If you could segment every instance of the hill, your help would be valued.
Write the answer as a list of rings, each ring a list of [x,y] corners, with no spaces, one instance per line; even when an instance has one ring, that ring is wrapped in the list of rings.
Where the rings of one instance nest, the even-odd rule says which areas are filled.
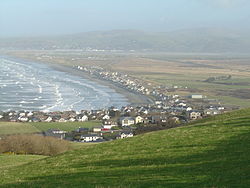
[[[0,187],[110,187],[237,187],[246,188],[250,186],[250,160],[249,156],[250,150],[250,109],[245,109],[201,120],[184,127],[148,133],[143,135],[136,136],[132,138],[88,146],[53,157],[49,157],[29,163],[12,167],[0,168],[0,173],[3,174],[0,178]]]
[[[132,50],[139,51],[176,52],[210,53],[223,53],[227,52],[242,53],[250,52],[250,36],[248,31],[239,31],[236,29],[214,28],[198,28],[200,29],[180,30],[171,32],[159,33],[148,32],[129,30],[120,30],[108,31],[90,32],[72,35],[56,37],[16,38],[10,39],[1,39],[0,45],[0,49],[49,49],[47,50],[56,49],[87,49],[110,50],[119,50],[128,51]]]

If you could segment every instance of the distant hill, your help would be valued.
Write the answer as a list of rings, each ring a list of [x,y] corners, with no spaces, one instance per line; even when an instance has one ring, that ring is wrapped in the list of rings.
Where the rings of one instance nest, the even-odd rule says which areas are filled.
[[[237,53],[245,53],[250,52],[250,32],[246,31],[231,30],[227,29],[222,29],[200,28],[201,29],[185,30],[181,30],[172,32],[158,33],[149,33],[140,31],[128,30],[120,30],[97,32],[90,32],[72,35],[56,37],[25,38],[0,39],[0,49],[67,49],[87,49],[110,50],[121,50],[128,51],[132,50],[139,51],[151,51],[174,52],[191,52],[214,53],[232,52]]]
[[[42,159],[35,158],[31,159],[27,155],[27,160],[23,159],[20,165],[20,157],[16,157],[11,156],[10,161],[8,156],[0,156],[4,160],[0,160],[0,187],[91,187],[191,187],[237,187],[246,188],[250,187],[250,160],[249,156],[250,150],[250,109],[245,109],[201,120],[184,127],[177,128],[149,133],[126,139],[92,145],[85,146],[79,149],[55,156]],[[7,160],[9,165],[5,164]]]

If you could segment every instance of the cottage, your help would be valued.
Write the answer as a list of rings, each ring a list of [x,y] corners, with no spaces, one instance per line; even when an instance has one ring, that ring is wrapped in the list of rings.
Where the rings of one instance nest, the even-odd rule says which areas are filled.
[[[120,133],[116,138],[117,139],[121,139],[126,138],[133,137],[133,133],[130,131],[124,131]]]
[[[190,119],[194,120],[199,119],[201,118],[202,114],[198,111],[190,111],[189,115]]]
[[[104,115],[102,119],[105,120],[109,120],[110,118],[110,116],[108,115]]]
[[[22,116],[17,119],[22,122],[27,122],[29,120],[28,117],[24,117]]]
[[[191,98],[194,99],[202,99],[203,97],[204,96],[199,94],[198,94],[191,95]]]
[[[140,117],[142,116],[137,116],[135,119],[135,124],[143,123],[144,122],[144,118]]]
[[[57,121],[60,122],[66,122],[68,121],[63,118],[61,118]]]
[[[93,127],[93,132],[101,132],[102,131],[102,127],[101,126],[99,127]]]
[[[122,126],[128,126],[136,124],[135,123],[135,122],[134,118],[130,117],[124,117],[120,119],[120,122]]]
[[[71,122],[75,122],[77,120],[74,118],[70,118],[69,121]]]
[[[80,137],[80,141],[83,142],[95,142],[100,141],[104,138],[102,137],[97,134],[87,134],[85,135],[81,135]]]
[[[84,116],[79,116],[77,119],[77,121],[82,122],[88,121],[88,116],[86,115],[82,115]]]
[[[104,124],[103,127],[105,129],[112,129],[110,128],[114,127],[118,125],[110,124]]]
[[[216,115],[221,113],[219,110],[215,109],[206,109],[205,111],[204,109],[204,114],[209,115]]]
[[[46,122],[52,122],[53,118],[49,116],[45,121]]]

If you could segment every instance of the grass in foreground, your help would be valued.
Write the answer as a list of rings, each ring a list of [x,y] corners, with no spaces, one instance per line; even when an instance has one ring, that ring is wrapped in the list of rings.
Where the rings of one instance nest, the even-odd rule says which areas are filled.
[[[46,158],[46,156],[36,155],[20,155],[4,154],[5,155],[0,155],[0,174],[4,174],[4,171],[7,169],[12,168],[14,167],[23,165],[37,160]]]
[[[4,175],[0,177],[1,187],[110,187],[244,187],[250,187],[250,160],[249,156],[250,152],[250,110],[248,109],[222,115],[199,121],[189,126],[167,130],[149,133],[128,139],[121,140],[95,145],[90,145],[78,150],[72,151],[53,157],[18,166],[5,168]]]

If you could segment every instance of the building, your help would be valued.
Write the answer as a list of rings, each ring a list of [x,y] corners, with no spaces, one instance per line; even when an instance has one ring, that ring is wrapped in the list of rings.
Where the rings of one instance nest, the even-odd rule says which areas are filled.
[[[123,126],[128,126],[136,124],[135,123],[135,122],[134,118],[130,117],[124,117],[120,119],[120,124]]]
[[[93,127],[93,132],[101,132],[102,131],[102,127],[101,126],[99,127]]]
[[[97,134],[87,134],[85,135],[81,135],[80,137],[80,141],[83,142],[95,142],[100,141],[104,138],[102,137]]]
[[[199,119],[203,116],[202,115],[201,112],[197,111],[190,111],[189,115],[190,119],[194,120]]]
[[[140,117],[142,116],[137,116],[135,119],[135,124],[143,123],[144,122],[144,118]]]
[[[191,95],[191,98],[194,99],[202,99],[203,97],[204,96],[199,94],[198,94]]]
[[[122,139],[132,137],[134,136],[132,132],[130,131],[124,131],[120,133],[116,138],[117,139]]]

